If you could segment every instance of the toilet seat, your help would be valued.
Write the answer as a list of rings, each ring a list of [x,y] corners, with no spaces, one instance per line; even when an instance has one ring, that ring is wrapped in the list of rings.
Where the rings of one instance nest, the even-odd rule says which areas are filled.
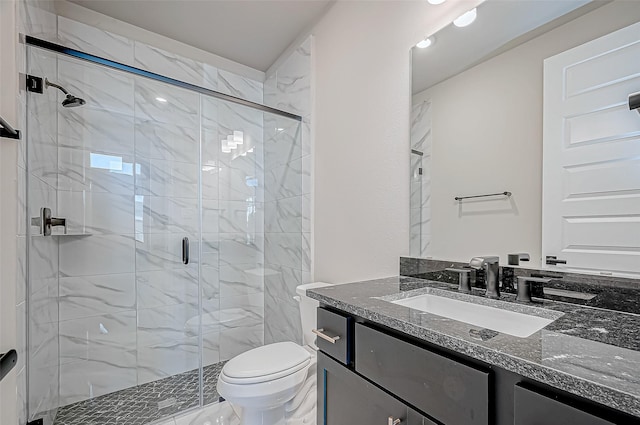
[[[237,356],[226,363],[221,372],[220,378],[230,384],[235,384],[239,385],[254,384],[272,381],[295,373],[307,367],[311,361],[311,354],[304,348],[292,342],[282,342],[270,344],[250,350]]]

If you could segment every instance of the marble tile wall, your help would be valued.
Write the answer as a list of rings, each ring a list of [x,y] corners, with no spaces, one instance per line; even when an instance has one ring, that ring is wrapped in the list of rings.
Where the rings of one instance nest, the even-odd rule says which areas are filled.
[[[265,343],[288,341],[302,342],[302,335],[298,304],[294,299],[296,286],[312,281],[311,246],[311,213],[312,187],[311,183],[312,147],[311,115],[312,95],[312,50],[313,40],[311,36],[304,42],[273,72],[267,75],[264,88],[264,101],[270,106],[302,116],[302,122],[274,116],[266,116],[264,129],[265,139]]]
[[[414,105],[412,109],[410,137],[411,141],[411,149],[422,153],[422,155],[411,153],[410,208],[410,252],[411,256],[424,257],[431,255],[430,245],[431,239],[431,175],[430,171],[431,153],[431,103],[427,101]]]
[[[199,287],[202,292],[203,365],[213,364],[264,343],[264,125],[262,113],[115,71],[32,49],[31,74],[53,78],[88,101],[83,108],[67,109],[59,107],[60,93],[50,90],[29,100],[29,170],[19,182],[23,195],[18,207],[24,210],[28,185],[30,214],[35,216],[41,206],[50,206],[54,215],[68,218],[67,236],[31,239],[29,268],[38,267],[31,277],[31,306],[37,303],[39,314],[27,317],[25,295],[18,301],[22,326],[31,330],[30,346],[32,384],[28,395],[21,394],[21,404],[28,400],[31,416],[64,405],[199,367]],[[22,32],[259,103],[263,101],[263,84],[172,53],[52,14],[29,1],[22,1]],[[242,133],[243,144],[229,153],[221,152],[221,139]],[[191,262],[186,266],[181,263],[180,241],[187,235],[191,242]],[[16,244],[26,252],[26,226],[23,219]],[[27,155],[22,151],[18,160],[24,172]],[[18,267],[27,268],[26,255],[21,255]],[[26,406],[22,407],[21,424],[25,422]],[[55,417],[55,409],[48,414],[47,424]],[[25,116],[27,111],[26,99],[22,99]]]

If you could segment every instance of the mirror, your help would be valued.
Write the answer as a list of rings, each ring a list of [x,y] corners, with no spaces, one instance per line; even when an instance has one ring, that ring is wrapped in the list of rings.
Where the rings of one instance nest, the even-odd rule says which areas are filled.
[[[552,108],[544,103],[563,98],[561,93],[542,93],[552,85],[545,80],[545,60],[581,46],[640,21],[640,2],[575,0],[557,1],[521,0],[486,0],[477,7],[475,21],[464,28],[451,24],[429,37],[431,44],[425,48],[414,47],[411,52],[412,76],[410,212],[410,256],[415,257],[467,262],[475,255],[499,255],[501,264],[508,264],[508,254],[528,253],[531,261],[519,264],[524,267],[626,276],[638,273],[618,261],[614,249],[592,262],[598,246],[612,246],[608,239],[619,233],[619,248],[631,258],[640,254],[640,184],[639,161],[626,157],[620,163],[635,178],[624,191],[636,212],[601,225],[584,228],[589,218],[571,217],[549,201],[555,195],[543,188],[553,186],[548,169],[559,166],[566,175],[569,166],[548,163],[549,149],[543,154],[543,142],[549,139],[543,116],[550,127]],[[640,153],[640,117],[627,107],[625,98],[616,100],[609,121],[624,120],[616,140],[628,140],[628,152]],[[625,81],[624,91],[635,86],[640,91],[640,59],[640,48],[616,71],[618,80]],[[577,138],[578,126],[586,135],[598,133],[598,116],[584,115],[580,123],[574,123],[565,116],[558,117],[571,125]],[[556,186],[573,190],[578,177],[582,186],[603,177],[594,172],[581,176],[560,176]],[[594,65],[590,75],[571,75],[574,86],[582,78],[590,81],[616,67],[603,62]],[[560,260],[568,258],[568,264],[547,264],[546,256],[552,253]],[[596,145],[595,139],[586,137],[568,147]],[[595,189],[576,190],[576,198],[586,199]],[[549,234],[553,220],[562,221],[560,229]],[[617,189],[606,188],[608,200]]]

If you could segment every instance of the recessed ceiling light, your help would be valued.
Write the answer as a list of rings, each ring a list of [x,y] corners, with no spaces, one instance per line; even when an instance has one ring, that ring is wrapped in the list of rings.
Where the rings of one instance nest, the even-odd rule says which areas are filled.
[[[167,99],[160,97],[156,97],[156,99],[158,102],[165,103],[167,102]]]
[[[429,47],[432,43],[432,39],[430,38],[426,38],[416,44],[416,47],[421,48],[425,48]]]
[[[428,2],[429,3],[433,5],[438,5],[443,3],[447,0],[427,0]]]
[[[453,21],[454,25],[458,27],[465,27],[469,25],[475,21],[477,14],[477,9],[475,8],[465,13]]]

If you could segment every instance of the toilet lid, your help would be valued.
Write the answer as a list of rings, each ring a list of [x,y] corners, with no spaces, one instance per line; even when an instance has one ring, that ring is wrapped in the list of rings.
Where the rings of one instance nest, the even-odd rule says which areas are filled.
[[[235,357],[227,362],[224,366],[222,372],[226,381],[237,383],[256,383],[279,378],[295,372],[305,367],[310,361],[311,356],[309,352],[299,345],[292,342],[282,342],[267,345],[250,350]]]

